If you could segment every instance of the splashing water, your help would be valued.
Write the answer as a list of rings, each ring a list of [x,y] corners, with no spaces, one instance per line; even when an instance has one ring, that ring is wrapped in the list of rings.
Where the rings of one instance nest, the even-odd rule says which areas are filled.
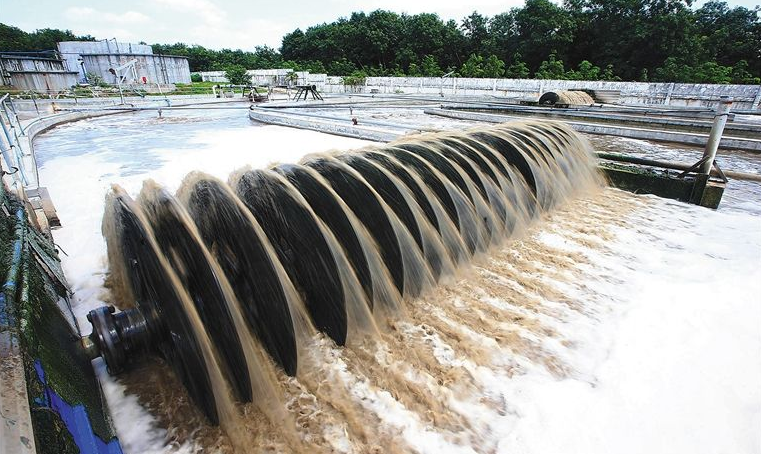
[[[452,302],[466,297],[438,298],[435,283],[451,283],[467,272],[466,263],[492,261],[503,242],[520,234],[536,219],[569,199],[602,186],[589,144],[566,125],[554,122],[517,122],[494,127],[408,137],[388,145],[305,157],[298,165],[281,165],[262,170],[243,169],[232,174],[227,184],[199,172],[188,175],[175,196],[148,180],[136,201],[118,186],[107,196],[103,227],[112,281],[122,307],[136,305],[144,315],[160,353],[209,420],[220,425],[236,450],[243,451],[269,430],[278,433],[289,450],[301,451],[314,444],[330,449],[329,442],[304,435],[303,427],[325,418],[301,413],[316,405],[301,398],[329,402],[330,408],[320,409],[330,420],[337,411],[359,443],[389,451],[409,449],[396,436],[377,434],[347,396],[347,384],[377,394],[369,384],[355,383],[359,375],[392,391],[405,408],[431,417],[433,424],[454,434],[464,427],[479,432],[450,401],[438,399],[432,390],[454,382],[465,391],[481,388],[472,366],[476,358],[490,356],[489,345],[533,343],[531,335],[518,337],[504,330],[504,315],[542,317],[542,309],[528,301],[512,301],[508,308],[469,298],[466,310]],[[526,348],[557,375],[565,371],[551,353],[535,348]],[[498,285],[518,267],[503,259],[499,273],[486,274],[487,287]],[[456,360],[472,365],[451,369],[441,357],[455,355],[442,336],[469,353]],[[549,290],[525,280],[523,285],[544,298]],[[433,351],[405,346],[407,341],[434,345]],[[557,251],[537,250],[536,255],[553,256]],[[266,418],[249,417],[253,410]],[[323,367],[338,360],[340,367]],[[251,420],[261,426],[251,430]]]

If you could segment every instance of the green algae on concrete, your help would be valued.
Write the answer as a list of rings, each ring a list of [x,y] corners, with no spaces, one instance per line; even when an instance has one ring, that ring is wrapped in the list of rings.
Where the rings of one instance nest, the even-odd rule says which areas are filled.
[[[23,285],[19,285],[11,299],[14,305],[8,308],[15,321],[13,329],[18,330],[23,354],[24,369],[36,447],[39,453],[78,453],[79,449],[60,415],[45,405],[46,388],[39,378],[34,364],[38,360],[44,371],[48,388],[56,393],[70,405],[83,405],[87,412],[94,434],[107,442],[115,436],[99,385],[90,362],[79,343],[77,328],[66,319],[74,320],[67,305],[59,303],[67,301],[68,293],[65,283],[59,281],[63,274],[55,248],[48,238],[36,231],[28,221],[24,227],[26,234],[21,261]],[[16,220],[15,213],[22,205],[0,182],[0,266],[0,275],[4,280],[9,270],[15,236]]]
[[[107,413],[104,408],[102,394],[91,364],[80,345],[79,338],[62,314],[57,304],[57,299],[62,296],[56,293],[54,287],[35,260],[34,266],[30,266],[30,298],[21,306],[22,334],[22,343],[29,361],[25,361],[30,398],[40,397],[40,392],[32,392],[34,388],[42,390],[42,385],[34,369],[34,359],[40,361],[45,372],[47,384],[70,405],[82,404],[86,408],[94,433],[106,442],[114,436]]]

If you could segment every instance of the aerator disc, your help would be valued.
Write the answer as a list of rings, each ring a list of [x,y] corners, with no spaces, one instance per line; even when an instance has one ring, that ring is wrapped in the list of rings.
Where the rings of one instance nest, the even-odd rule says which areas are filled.
[[[272,169],[287,179],[299,192],[309,204],[313,211],[332,232],[343,248],[365,293],[367,302],[371,311],[373,307],[373,290],[372,277],[365,253],[349,218],[339,200],[331,190],[313,174],[314,171],[299,165],[281,165]]]
[[[180,283],[192,300],[215,348],[223,374],[228,379],[238,400],[246,402],[251,401],[252,395],[250,379],[241,343],[229,308],[237,302],[229,300],[222,287],[222,282],[224,278],[201,242],[183,209],[174,197],[165,190],[157,187],[146,187],[140,195],[140,203],[151,225],[157,243],[179,279]]]
[[[339,345],[345,345],[347,332],[347,317],[344,292],[334,256],[326,239],[318,226],[314,214],[297,198],[298,192],[277,179],[272,172],[257,170],[245,173],[239,178],[235,187],[237,194],[258,221],[276,252],[281,263],[301,295],[316,328],[329,336]]]
[[[372,192],[368,184],[346,171],[339,162],[326,159],[318,159],[305,164],[314,169],[331,184],[336,193],[341,197],[365,226],[378,244],[380,254],[392,278],[394,284],[400,293],[404,293],[404,267],[400,247],[392,225],[376,195]]]
[[[282,367],[286,373],[293,376],[297,370],[297,350],[293,324],[287,298],[275,266],[276,256],[271,256],[266,246],[267,241],[251,216],[228,188],[218,181],[211,179],[200,179],[185,189],[189,192],[185,201],[190,215],[194,221],[205,244],[215,257],[226,276],[239,303],[247,323],[274,361]]]
[[[120,248],[120,254],[124,261],[123,266],[137,306],[145,317],[157,348],[186,387],[191,397],[203,411],[212,423],[218,424],[218,415],[207,368],[197,340],[181,301],[183,290],[176,288],[176,279],[165,258],[159,250],[147,221],[137,205],[123,189],[115,187],[107,203],[115,228],[113,242],[109,244]]]

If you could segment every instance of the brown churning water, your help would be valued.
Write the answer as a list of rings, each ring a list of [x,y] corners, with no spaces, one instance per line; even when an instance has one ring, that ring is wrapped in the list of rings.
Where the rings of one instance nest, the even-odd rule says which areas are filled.
[[[467,273],[467,263],[487,260],[537,218],[580,192],[602,185],[587,141],[563,123],[526,121],[470,130],[405,137],[388,145],[308,156],[298,164],[276,165],[268,169],[241,169],[225,183],[199,172],[188,175],[175,197],[150,180],[135,201],[118,186],[107,196],[103,230],[107,243],[112,287],[120,305],[139,307],[152,330],[156,352],[163,358],[208,420],[221,426],[232,449],[242,452],[267,438],[253,431],[278,432],[273,449],[304,450],[320,441],[303,434],[310,420],[294,409],[305,394],[330,401],[332,409],[342,414],[353,435],[365,446],[379,442],[363,420],[328,382],[335,379],[320,366],[335,346],[344,346],[348,364],[374,375],[408,407],[431,416],[436,424],[446,427],[462,424],[420,383],[404,379],[404,371],[383,369],[379,358],[395,354],[388,349],[402,346],[404,320],[423,320],[440,309],[431,305],[432,290]],[[459,379],[427,353],[417,352],[411,360],[442,382]],[[463,323],[472,325],[474,314],[455,311]],[[482,323],[499,342],[498,323]],[[472,355],[486,354],[484,345],[472,345]],[[406,450],[392,440],[383,450]]]

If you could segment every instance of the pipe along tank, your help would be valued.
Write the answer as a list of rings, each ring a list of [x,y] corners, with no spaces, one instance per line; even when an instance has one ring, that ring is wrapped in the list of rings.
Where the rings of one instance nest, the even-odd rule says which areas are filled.
[[[437,133],[403,138],[393,143],[350,152],[308,156],[298,164],[277,165],[265,170],[244,169],[231,176],[228,185],[205,174],[191,173],[174,196],[153,182],[147,182],[136,201],[116,185],[107,197],[102,230],[106,238],[113,293],[122,310],[104,306],[88,313],[94,331],[83,341],[92,357],[102,356],[111,374],[118,374],[145,354],[159,354],[172,368],[211,423],[220,423],[218,395],[214,391],[215,380],[222,376],[235,401],[252,401],[256,368],[246,346],[259,345],[275,365],[293,377],[299,369],[299,338],[319,331],[342,346],[358,327],[399,313],[399,309],[476,256],[488,250],[589,182],[600,182],[588,142],[561,122],[513,122],[460,132]]]

